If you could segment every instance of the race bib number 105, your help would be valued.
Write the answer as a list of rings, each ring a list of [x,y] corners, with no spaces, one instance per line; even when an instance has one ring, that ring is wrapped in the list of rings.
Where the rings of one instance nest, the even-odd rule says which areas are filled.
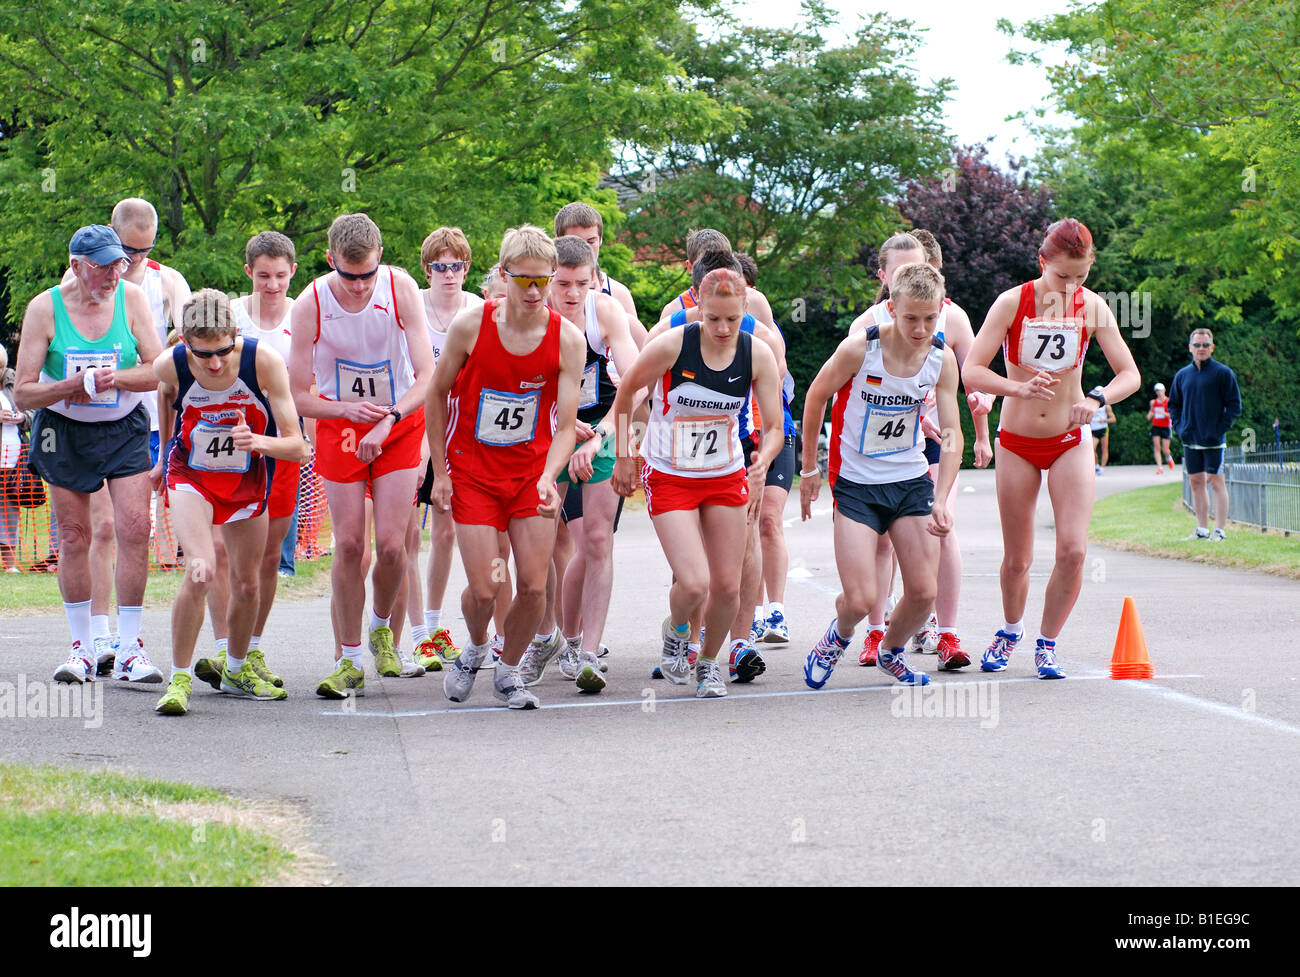
[[[81,373],[86,370],[93,370],[105,367],[116,369],[119,363],[118,352],[114,350],[79,350],[69,349],[64,352],[65,379]],[[99,391],[92,396],[87,406],[110,408],[118,407],[120,391],[115,387],[107,390]]]
[[[536,428],[541,394],[539,390],[529,394],[517,395],[505,392],[483,389],[480,394],[476,427],[476,438],[480,443],[497,446],[507,446],[525,443],[533,440]]]

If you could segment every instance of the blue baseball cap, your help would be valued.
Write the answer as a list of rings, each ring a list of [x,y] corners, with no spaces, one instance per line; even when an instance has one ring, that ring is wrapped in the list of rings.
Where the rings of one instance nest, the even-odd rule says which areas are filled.
[[[73,236],[69,246],[69,255],[77,257],[84,257],[98,265],[104,265],[128,258],[119,238],[113,229],[104,225],[91,225],[80,228]]]

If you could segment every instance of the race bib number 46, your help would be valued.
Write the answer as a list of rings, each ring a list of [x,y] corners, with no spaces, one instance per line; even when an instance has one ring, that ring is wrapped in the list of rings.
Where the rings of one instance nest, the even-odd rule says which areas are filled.
[[[192,429],[190,438],[191,442],[190,467],[199,471],[229,473],[243,473],[248,471],[250,466],[250,452],[235,447],[230,427],[199,422]]]
[[[674,467],[682,471],[703,472],[719,470],[729,466],[734,460],[736,441],[734,434],[734,418],[725,416],[699,418],[679,418],[672,423],[673,444],[672,455]]]
[[[527,443],[533,439],[537,423],[541,395],[540,391],[520,395],[483,388],[480,395],[476,425],[476,439],[481,443],[497,446],[506,446]]]
[[[872,458],[892,454],[916,447],[919,429],[920,405],[907,408],[893,409],[874,407],[869,409],[865,418],[859,445],[859,452]]]
[[[386,360],[380,363],[366,364],[336,360],[336,380],[339,399],[343,401],[363,401],[383,406],[392,405],[395,401],[395,391],[390,363]]]
[[[65,379],[80,374],[86,370],[93,370],[105,367],[116,369],[120,361],[117,350],[81,350],[69,349],[64,352]],[[117,407],[119,402],[119,389],[113,388],[97,392],[92,396],[87,406],[110,408]]]
[[[1019,355],[1020,365],[1026,369],[1051,373],[1067,372],[1077,366],[1080,352],[1082,320],[1054,320],[1026,319],[1022,328]]]

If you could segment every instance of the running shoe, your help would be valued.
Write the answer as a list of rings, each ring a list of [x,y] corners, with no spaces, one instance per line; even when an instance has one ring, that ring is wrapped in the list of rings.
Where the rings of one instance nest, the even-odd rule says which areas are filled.
[[[579,669],[579,657],[581,649],[581,636],[573,639],[564,639],[564,645],[558,660],[558,666],[563,677],[567,680],[572,681],[576,680]]]
[[[548,640],[540,642],[535,639],[531,641],[520,662],[519,668],[527,687],[540,683],[546,669],[550,663],[566,644],[557,628]],[[565,677],[573,680],[576,675],[576,670]]]
[[[150,661],[145,651],[142,640],[137,638],[135,649],[128,651],[118,650],[111,678],[116,681],[123,681],[135,684],[160,684],[163,680],[162,672]]]
[[[765,672],[766,664],[752,644],[739,640],[732,643],[729,656],[729,676],[731,680],[740,683],[747,683]]]
[[[1209,538],[1211,542],[1221,542],[1226,541],[1226,535],[1224,530],[1216,527],[1211,533]]]
[[[97,661],[97,669],[96,674],[100,676],[109,675],[112,671],[120,639],[117,635],[95,637],[92,641]]]
[[[1103,474],[1103,470],[1101,466],[1095,466],[1095,474],[1099,476]]]
[[[837,622],[833,619],[826,631],[810,652],[805,663],[804,672],[805,683],[812,689],[821,689],[829,679],[835,666],[839,661],[848,645],[847,640],[842,644],[831,636]],[[883,636],[883,632],[873,632]],[[874,664],[874,647],[872,664]]]
[[[583,693],[598,693],[606,687],[607,683],[601,671],[598,659],[594,655],[586,654],[578,658],[578,668],[576,676],[576,684]]]
[[[764,623],[763,643],[788,643],[789,639],[788,625],[782,611],[774,610]]]
[[[660,668],[663,676],[674,684],[681,685],[686,683],[690,675],[690,667],[687,661],[689,638],[689,634],[680,634],[672,627],[671,616],[664,619],[661,629],[663,644]]]
[[[438,652],[437,647],[431,637],[421,642],[415,649],[412,657],[414,662],[422,666],[426,672],[442,670],[443,661]]]
[[[281,677],[270,671],[261,648],[248,650],[247,660],[252,666],[260,678],[278,688],[283,687],[283,681]]]
[[[53,678],[56,682],[81,684],[95,681],[96,667],[89,656],[83,654],[80,641],[73,643],[70,655],[66,662],[55,672]]]
[[[1055,653],[1055,643],[1039,638],[1036,643],[1035,663],[1040,679],[1064,679],[1066,675],[1056,662]]]
[[[938,666],[940,670],[955,670],[967,666],[971,663],[969,655],[962,649],[959,637],[954,632],[941,632],[937,649],[938,657]]]
[[[608,663],[606,660],[610,653],[610,649],[603,642],[599,646],[599,650],[597,655],[601,672],[608,672]]]
[[[879,650],[878,664],[881,669],[895,678],[900,684],[912,686],[924,686],[930,684],[930,679],[927,674],[913,670],[906,664],[906,650],[901,648],[893,650],[883,647]]]
[[[490,653],[490,646],[475,647],[471,643],[445,671],[444,682],[444,694],[447,699],[454,702],[463,702],[467,700],[472,690],[477,670]]]
[[[1171,456],[1167,460],[1167,467],[1171,470],[1176,466]]]
[[[331,699],[345,699],[351,696],[364,696],[364,673],[362,668],[354,664],[351,658],[344,657],[338,661],[336,669],[317,685],[316,695]]]
[[[921,654],[933,654],[937,652],[939,641],[939,634],[936,615],[932,614],[924,627],[910,639],[906,647],[906,651]]]
[[[751,623],[751,629],[749,635],[749,644],[756,644],[762,641],[766,630],[766,621],[762,618],[756,618]]]
[[[195,664],[195,677],[210,684],[216,691],[220,691],[221,675],[224,670],[226,661],[226,653],[222,650],[215,659],[201,658]]]
[[[1009,663],[1010,656],[1018,641],[1023,637],[1022,633],[1011,633],[1000,629],[995,635],[995,639],[985,651],[981,663],[981,670],[987,672],[996,672],[1004,670]]]
[[[271,701],[287,699],[287,691],[281,688],[277,688],[259,677],[249,661],[245,660],[239,672],[233,676],[227,668],[222,671],[221,692],[261,701]]]
[[[400,677],[407,678],[423,676],[426,671],[425,667],[421,664],[415,661],[411,654],[399,648],[397,651],[401,667]]]
[[[726,697],[727,693],[726,685],[722,680],[719,664],[716,658],[699,658],[695,666],[695,675],[697,683],[696,698]]]
[[[496,669],[493,678],[493,694],[495,698],[507,704],[509,708],[518,710],[535,709],[539,707],[539,701],[535,695],[528,690],[518,666],[511,667],[502,662]]]
[[[374,658],[374,665],[379,675],[385,677],[400,677],[402,673],[402,666],[394,647],[392,629],[386,625],[369,631],[368,647]]]
[[[859,655],[859,665],[871,667],[876,665],[880,646],[886,632],[881,629],[872,628],[864,640],[863,647]]]
[[[693,669],[698,658],[698,649],[692,648],[688,648],[688,654],[687,658],[689,666]],[[662,680],[664,677],[661,667],[657,665],[652,669],[651,678],[655,680]]]
[[[1195,530],[1183,539],[1187,541],[1208,540],[1211,538],[1209,531],[1203,532],[1196,528]]]
[[[1164,467],[1160,466],[1155,469],[1155,473],[1158,475],[1163,475],[1165,471]]]
[[[155,711],[164,715],[185,715],[188,711],[189,698],[192,690],[192,679],[190,675],[178,673],[172,676],[167,691],[160,699],[155,707]]]
[[[433,643],[435,652],[443,664],[449,663],[457,658],[461,652],[452,641],[448,630],[440,627],[430,634],[429,640]],[[439,669],[429,669],[426,662],[426,669],[431,670]]]

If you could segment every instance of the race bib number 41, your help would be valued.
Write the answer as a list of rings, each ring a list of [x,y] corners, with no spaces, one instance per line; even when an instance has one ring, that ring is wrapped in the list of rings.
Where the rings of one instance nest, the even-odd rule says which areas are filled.
[[[916,447],[919,429],[920,405],[907,408],[895,409],[871,407],[865,417],[859,445],[859,452],[872,458],[892,454]]]
[[[1054,373],[1067,372],[1078,365],[1081,342],[1082,320],[1054,320],[1026,319],[1022,328],[1019,355],[1020,364],[1024,369]]]
[[[672,455],[674,467],[682,471],[703,472],[719,470],[729,466],[734,460],[736,441],[734,434],[735,419],[727,415],[701,418],[679,418],[672,423],[673,446]]]
[[[338,396],[341,401],[363,401],[382,406],[392,405],[395,401],[395,390],[390,362],[386,361],[380,363],[364,364],[336,359],[336,377]]]
[[[80,374],[86,370],[93,370],[105,367],[116,369],[120,361],[117,350],[81,350],[69,349],[64,352],[65,379]],[[98,392],[91,397],[88,406],[110,408],[117,407],[119,402],[119,389],[114,388]]]
[[[527,443],[533,439],[537,423],[541,395],[540,391],[519,395],[484,388],[480,394],[476,427],[476,438],[480,443],[497,446],[506,446]]]
[[[190,437],[191,442],[190,467],[199,471],[227,473],[246,473],[250,466],[250,452],[235,447],[230,426],[214,425],[200,421],[192,429]]]

